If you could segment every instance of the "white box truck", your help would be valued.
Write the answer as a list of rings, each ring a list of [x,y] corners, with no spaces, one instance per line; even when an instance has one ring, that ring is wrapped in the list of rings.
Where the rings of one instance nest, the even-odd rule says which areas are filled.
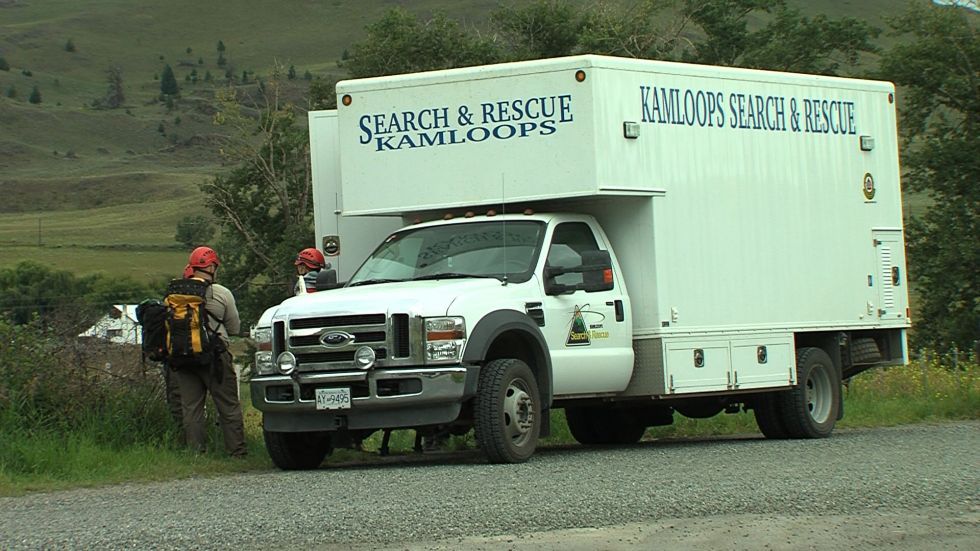
[[[339,162],[340,181],[318,182],[317,227],[329,257],[341,251],[366,260],[354,271],[340,274],[344,287],[285,301],[262,316],[252,401],[263,413],[266,444],[276,465],[288,469],[316,467],[339,439],[380,429],[475,431],[478,444],[492,462],[521,462],[531,456],[555,408],[563,408],[571,433],[581,444],[635,443],[649,426],[670,424],[675,414],[700,418],[750,408],[767,438],[825,438],[842,415],[841,381],[874,366],[906,363],[909,321],[893,85],[889,83],[588,55],[340,82],[338,111],[310,113],[314,168]],[[383,233],[372,252],[346,247],[363,236],[321,226],[324,214],[334,220],[366,218],[364,233]]]

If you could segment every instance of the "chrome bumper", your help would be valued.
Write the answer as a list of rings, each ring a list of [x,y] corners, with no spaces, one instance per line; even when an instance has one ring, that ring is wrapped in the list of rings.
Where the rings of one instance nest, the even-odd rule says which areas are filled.
[[[359,387],[362,391],[366,384],[366,395],[358,396],[356,391],[352,397],[350,409],[326,411],[321,413],[356,415],[360,412],[397,409],[448,403],[459,403],[475,394],[478,371],[478,367],[448,366],[433,368],[403,369],[317,373],[302,373],[295,380],[289,376],[262,376],[253,378],[250,384],[252,404],[259,410],[267,413],[316,412],[315,392],[311,393],[311,388],[328,388]],[[417,379],[421,381],[421,390],[406,394],[378,395],[379,382]],[[282,387],[292,387],[291,399],[270,399],[270,395],[276,398],[288,393],[281,392]]]

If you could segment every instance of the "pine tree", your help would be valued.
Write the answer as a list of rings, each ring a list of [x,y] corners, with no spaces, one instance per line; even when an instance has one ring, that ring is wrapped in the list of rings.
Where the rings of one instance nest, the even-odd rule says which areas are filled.
[[[75,44],[71,38],[69,38],[66,43],[64,47],[65,51],[73,53],[77,50],[76,49]]]
[[[175,96],[179,94],[179,87],[174,72],[169,64],[164,68],[161,78],[161,93],[170,96]]]
[[[226,49],[224,44],[223,41],[219,40],[217,44],[217,50],[219,53],[223,53]]]
[[[33,88],[28,101],[32,104],[40,104],[42,101],[42,97],[39,89],[36,84]]]
[[[0,70],[5,71],[9,71],[10,67],[7,61],[1,55],[0,58]]]
[[[220,68],[221,67],[225,66],[227,62],[223,54],[224,53],[219,53],[217,64]]]
[[[290,80],[295,80],[297,76],[296,70],[294,65],[290,65],[288,71],[287,78]]]

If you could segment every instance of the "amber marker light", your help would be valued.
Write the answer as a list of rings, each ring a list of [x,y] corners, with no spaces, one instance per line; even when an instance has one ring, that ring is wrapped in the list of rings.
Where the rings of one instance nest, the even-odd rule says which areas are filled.
[[[345,94],[342,98],[342,104],[345,106],[350,106],[352,102],[352,98],[349,94]]]
[[[464,216],[466,218],[471,218],[475,216],[475,213],[472,211],[467,211]]]
[[[524,215],[532,215],[534,214],[534,210],[530,208],[526,208],[523,212]]]
[[[492,217],[496,215],[496,211],[492,209],[491,209],[487,211],[486,216],[488,217]]]
[[[454,215],[451,213],[447,213],[443,216],[443,220],[450,220],[454,218]]]
[[[580,69],[581,70],[577,70],[575,74],[575,78],[577,82],[584,82],[586,79],[586,75],[585,71]]]

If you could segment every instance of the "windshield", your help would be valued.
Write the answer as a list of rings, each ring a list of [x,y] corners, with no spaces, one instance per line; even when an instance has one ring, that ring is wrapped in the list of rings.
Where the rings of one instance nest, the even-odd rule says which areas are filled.
[[[540,249],[545,227],[541,221],[501,221],[439,225],[402,231],[389,236],[365,262],[349,281],[348,286],[395,281],[480,277],[490,277],[520,283],[530,279]],[[506,231],[506,247],[503,239]]]

